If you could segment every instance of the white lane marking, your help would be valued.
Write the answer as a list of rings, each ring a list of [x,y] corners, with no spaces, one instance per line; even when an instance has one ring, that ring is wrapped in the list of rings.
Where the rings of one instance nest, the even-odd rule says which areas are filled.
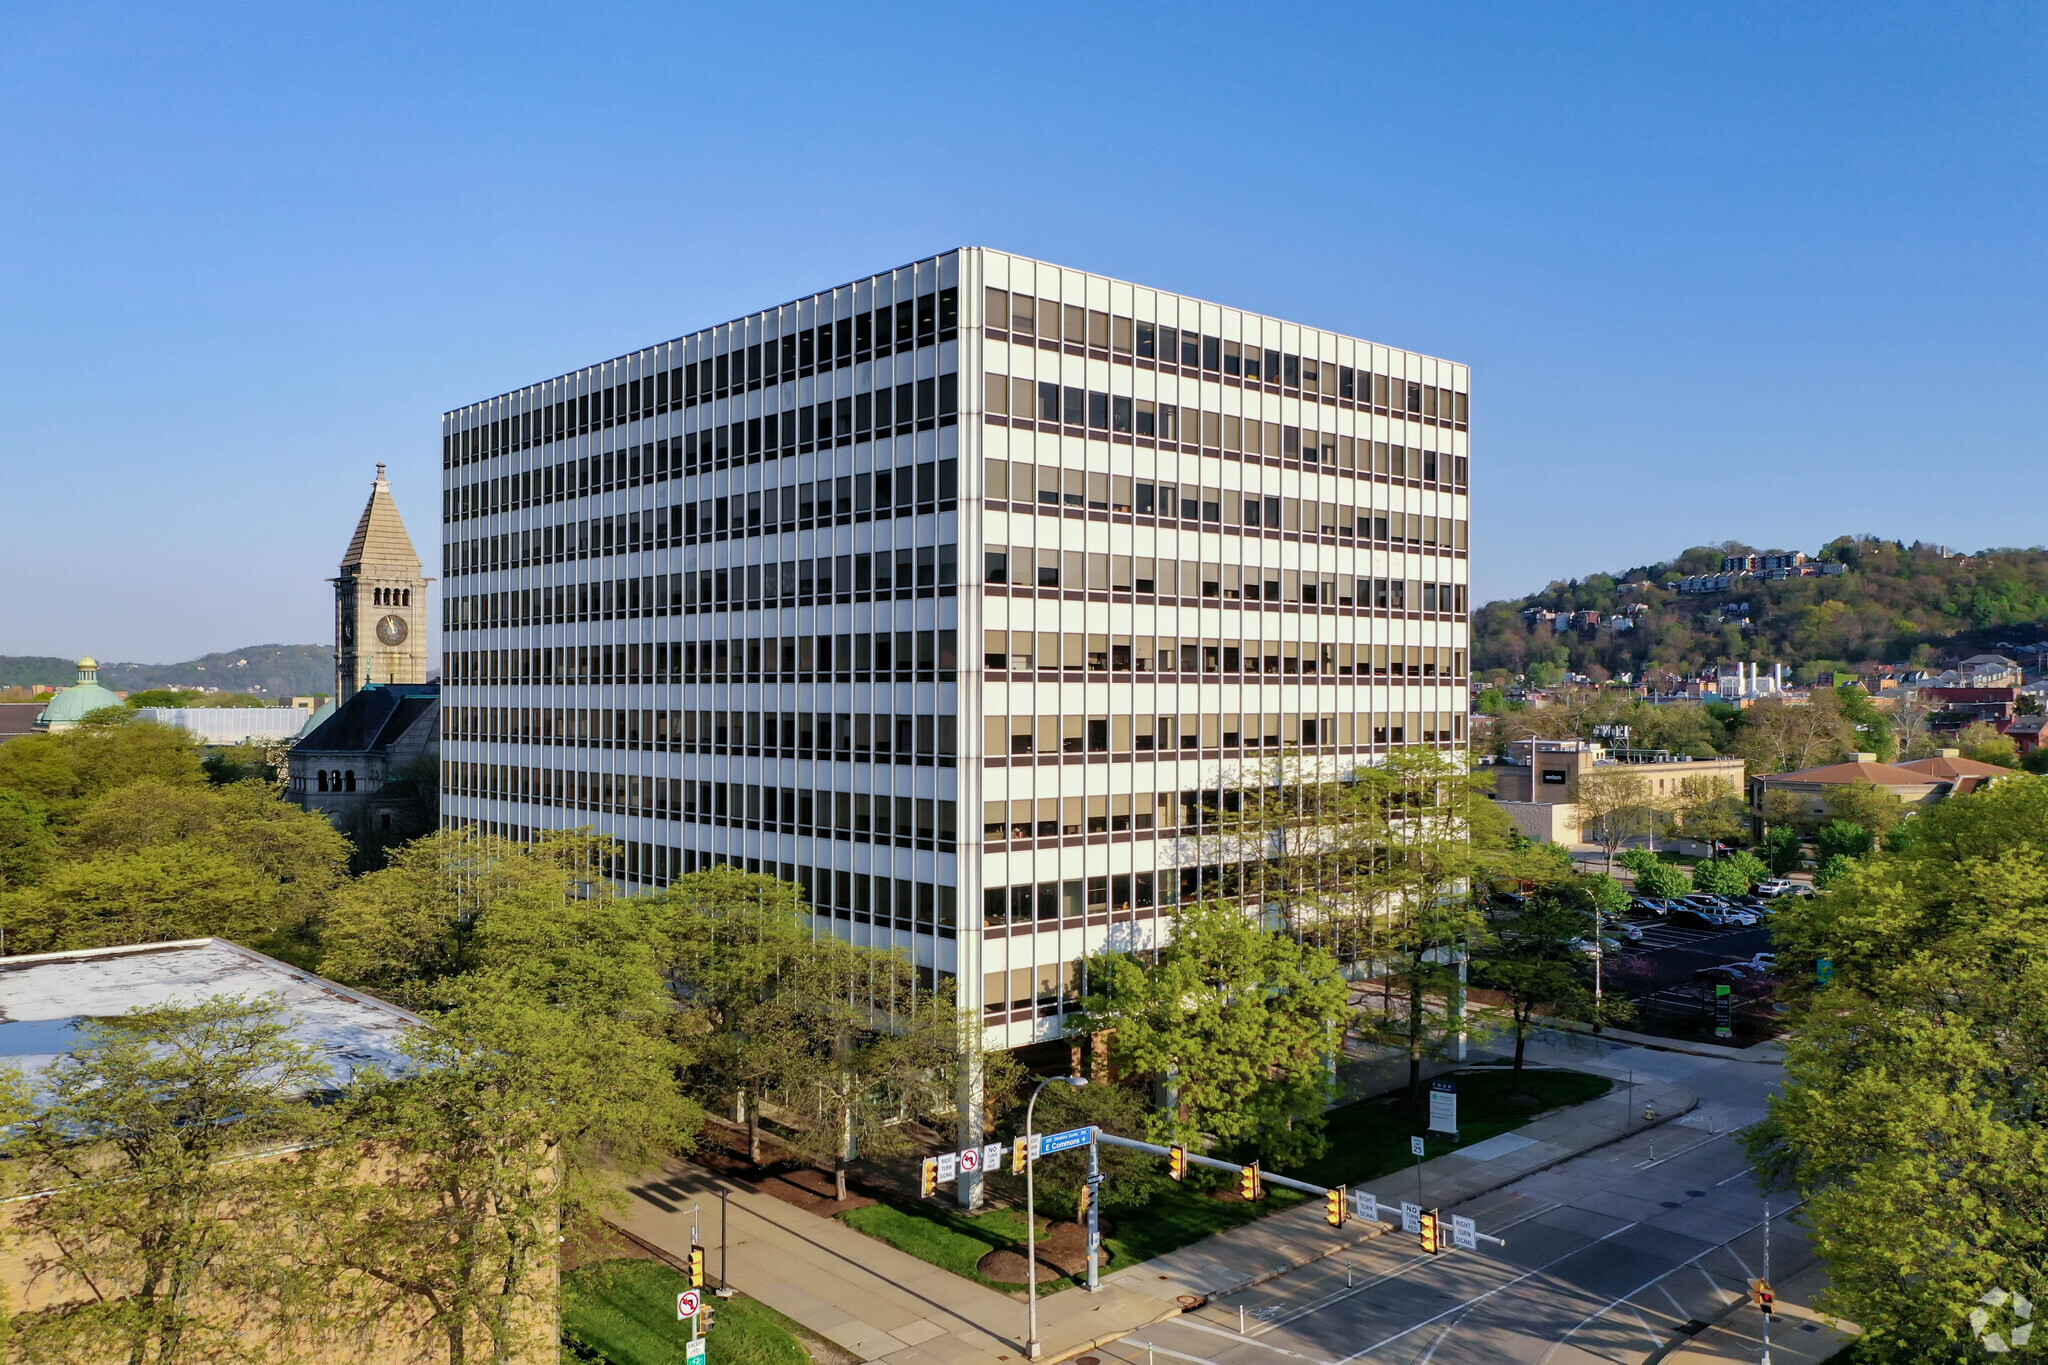
[[[1130,1342],[1131,1346],[1141,1346],[1149,1352],[1186,1361],[1193,1362],[1197,1365],[1217,1365],[1213,1360],[1176,1351],[1149,1343]]]
[[[1658,1291],[1665,1297],[1670,1304],[1678,1321],[1683,1322],[1690,1320],[1694,1315],[1684,1308],[1670,1291],[1667,1286],[1660,1282],[1657,1287]]]
[[[1739,1301],[1740,1297],[1704,1269],[1703,1265],[1694,1262],[1693,1268],[1707,1283],[1710,1291],[1717,1299],[1725,1296],[1730,1303]]]
[[[1653,1330],[1638,1308],[1632,1304],[1625,1305],[1641,1328],[1649,1342],[1653,1351],[1662,1345],[1662,1341]]]
[[[1562,1254],[1541,1266],[1531,1269],[1483,1293],[1416,1323],[1369,1346],[1342,1358],[1332,1365],[1344,1365],[1447,1317],[1463,1312],[1521,1282],[1545,1273],[1552,1267],[1602,1242],[1638,1226],[1638,1222],[1633,1221],[1614,1229],[1589,1243]]]
[[[1742,1268],[1746,1278],[1757,1278],[1753,1270],[1733,1248],[1732,1244],[1724,1244],[1729,1254]]]
[[[1302,1361],[1311,1361],[1318,1365],[1334,1365],[1318,1357],[1305,1355],[1260,1341],[1248,1335],[1243,1335],[1231,1330],[1183,1316],[1174,1320],[1176,1325],[1190,1329],[1204,1332]]]
[[[1694,1265],[1715,1251],[1728,1249],[1740,1264],[1741,1258],[1733,1252],[1732,1243],[1741,1236],[1745,1236],[1763,1226],[1761,1220],[1717,1246],[1707,1249],[1645,1282],[1627,1294],[1617,1297],[1595,1312],[1586,1316],[1550,1345],[1536,1365],[1546,1365],[1558,1348],[1564,1345],[1578,1332],[1619,1305],[1623,1304],[1667,1277],[1690,1265]],[[1785,1210],[1786,1215],[1806,1202],[1802,1200]]]

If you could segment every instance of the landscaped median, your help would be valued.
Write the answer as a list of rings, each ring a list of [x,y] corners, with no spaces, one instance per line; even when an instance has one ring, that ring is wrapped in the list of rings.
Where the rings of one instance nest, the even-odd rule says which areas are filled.
[[[1022,1296],[1025,1225],[1022,1208],[998,1208],[970,1214],[943,1197],[921,1201],[886,1196],[877,1203],[837,1215],[841,1221],[904,1252],[989,1287]],[[1150,1259],[1304,1201],[1304,1194],[1269,1186],[1263,1199],[1247,1205],[1228,1177],[1199,1172],[1187,1184],[1171,1185],[1141,1206],[1115,1209],[1104,1217],[1104,1273]],[[1513,1077],[1508,1066],[1483,1065],[1458,1071],[1459,1133],[1457,1140],[1428,1134],[1425,1156],[1434,1158],[1512,1130],[1556,1109],[1597,1099],[1613,1087],[1608,1078],[1564,1070],[1526,1069],[1520,1099],[1509,1095]],[[1414,1162],[1409,1141],[1423,1124],[1402,1095],[1397,1094],[1354,1102],[1332,1110],[1327,1119],[1328,1151],[1322,1158],[1278,1173],[1317,1184],[1358,1186],[1395,1172]],[[1040,1293],[1052,1293],[1081,1282],[1080,1261],[1064,1243],[1079,1241],[1073,1223],[1055,1224],[1040,1215]],[[985,1271],[991,1261],[1012,1273],[993,1277]]]

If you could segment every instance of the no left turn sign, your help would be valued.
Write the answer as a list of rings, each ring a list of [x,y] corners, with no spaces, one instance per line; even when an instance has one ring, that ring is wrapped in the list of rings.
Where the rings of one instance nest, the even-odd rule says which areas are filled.
[[[679,1292],[676,1299],[676,1308],[678,1320],[683,1321],[693,1318],[699,1313],[701,1302],[700,1292],[693,1289]]]

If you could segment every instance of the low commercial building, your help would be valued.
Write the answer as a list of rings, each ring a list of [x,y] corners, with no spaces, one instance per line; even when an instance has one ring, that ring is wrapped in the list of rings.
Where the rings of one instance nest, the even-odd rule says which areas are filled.
[[[271,745],[289,743],[299,737],[308,724],[308,712],[291,706],[269,707],[146,707],[137,709],[138,718],[184,730],[202,745],[224,746],[248,743]]]
[[[1527,739],[1511,742],[1507,756],[1494,762],[1495,795],[1525,836],[1544,842],[1577,843],[1583,839],[1578,809],[1581,779],[1591,772],[1625,768],[1641,772],[1646,804],[1659,807],[1678,795],[1687,779],[1717,779],[1727,783],[1730,796],[1742,793],[1747,765],[1735,756],[1698,759],[1661,750],[1613,749],[1595,741]]]
[[[1847,761],[1780,774],[1762,774],[1750,780],[1749,789],[1752,814],[1760,823],[1764,817],[1766,798],[1773,792],[1786,791],[1799,798],[1799,820],[1825,820],[1828,816],[1828,795],[1837,789],[1858,783],[1870,784],[1897,797],[1905,808],[1916,809],[1938,801],[1954,787],[1956,779],[1912,766],[1878,763],[1873,752],[1852,753]],[[1943,757],[1956,758],[1957,750],[1939,751]]]

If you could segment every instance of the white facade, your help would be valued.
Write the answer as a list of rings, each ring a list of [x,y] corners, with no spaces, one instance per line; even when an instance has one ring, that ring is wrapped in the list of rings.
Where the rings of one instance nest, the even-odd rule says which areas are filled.
[[[930,973],[950,975],[1000,1047],[1055,1037],[1082,958],[1106,944],[1147,946],[1197,870],[1189,816],[1239,768],[1298,745],[1334,766],[1361,763],[1404,743],[1462,744],[1467,700],[1468,371],[1462,366],[993,251],[964,248],[449,413],[444,423],[444,823],[478,823],[509,837],[588,824],[625,842],[624,878],[648,886],[719,859],[804,880],[820,917],[857,941],[903,947]]]

